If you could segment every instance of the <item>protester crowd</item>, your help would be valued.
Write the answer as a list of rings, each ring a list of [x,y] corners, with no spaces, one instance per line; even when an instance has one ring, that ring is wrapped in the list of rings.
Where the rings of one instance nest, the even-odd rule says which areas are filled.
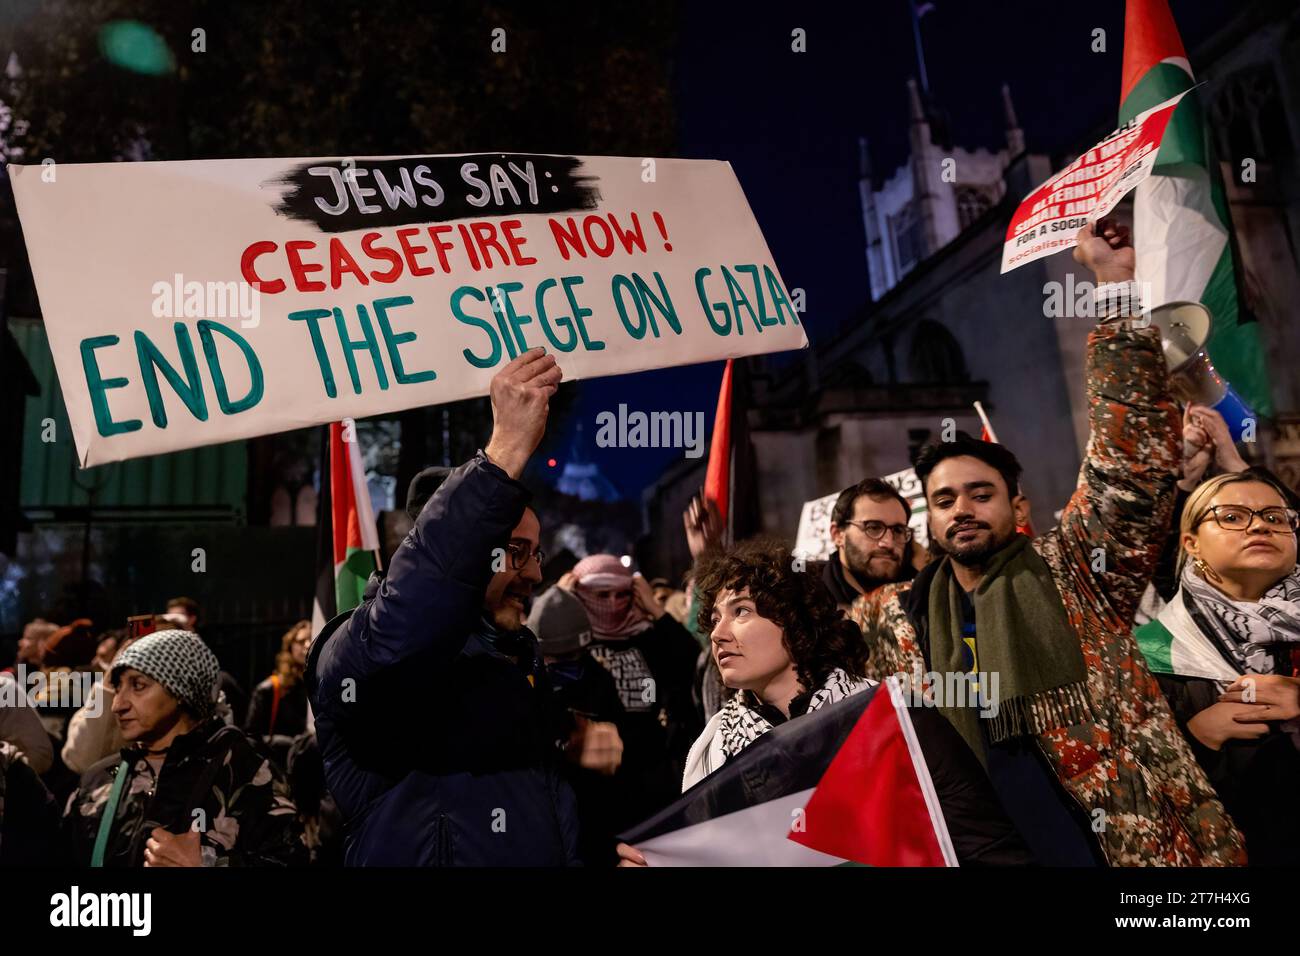
[[[899,676],[942,714],[974,793],[969,813],[998,835],[998,862],[1085,866],[1300,863],[1300,820],[1288,803],[1300,780],[1300,575],[1296,561],[1297,498],[1278,478],[1244,461],[1221,417],[1202,405],[1179,408],[1171,396],[1158,330],[1139,319],[1128,230],[1105,222],[1080,232],[1076,258],[1096,274],[1099,322],[1087,346],[1090,435],[1077,489],[1053,529],[1031,537],[1019,459],[1007,447],[963,435],[922,448],[915,465],[928,504],[930,547],[913,540],[908,502],[883,480],[866,474],[839,496],[832,513],[833,552],[825,563],[799,562],[787,541],[726,542],[717,512],[700,496],[689,505],[683,527],[695,565],[680,586],[640,576],[613,554],[588,555],[543,592],[542,528],[519,476],[541,440],[561,373],[553,357],[533,349],[505,365],[492,381],[493,432],[485,448],[462,467],[421,472],[407,501],[414,526],[360,605],[315,633],[305,620],[287,630],[268,676],[246,697],[201,638],[200,608],[184,597],[132,630],[97,632],[90,621],[28,623],[1,687],[39,670],[46,698],[0,705],[0,864],[108,866],[315,865],[643,865],[644,855],[618,838],[772,731]],[[933,675],[960,674],[974,693],[954,700]],[[72,709],[57,689],[87,676],[88,697]]]

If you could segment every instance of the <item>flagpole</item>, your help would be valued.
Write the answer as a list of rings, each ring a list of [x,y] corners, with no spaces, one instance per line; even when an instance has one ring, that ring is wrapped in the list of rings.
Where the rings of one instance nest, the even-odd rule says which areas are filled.
[[[929,91],[928,78],[925,62],[919,24],[920,18],[917,12],[915,0],[908,0],[909,10],[910,11],[922,90],[928,95]]]
[[[352,484],[354,503],[362,530],[362,543],[373,543],[373,547],[367,549],[374,555],[377,570],[383,571],[382,556],[382,544],[379,539],[379,530],[370,496],[360,449],[360,440],[353,421],[352,432],[352,441],[344,441],[344,452],[347,456],[348,469]],[[367,542],[366,529],[369,529],[373,542]]]
[[[998,443],[998,440],[988,417],[983,407],[981,402],[976,400],[973,405],[981,421],[983,427],[992,442]]]

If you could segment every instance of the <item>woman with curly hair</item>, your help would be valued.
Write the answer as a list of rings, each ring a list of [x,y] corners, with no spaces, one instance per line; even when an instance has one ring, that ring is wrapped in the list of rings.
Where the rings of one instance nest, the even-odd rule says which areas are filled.
[[[709,636],[710,651],[723,681],[725,702],[690,750],[682,784],[685,791],[774,727],[859,692],[875,683],[863,678],[867,650],[856,627],[841,617],[835,603],[815,575],[793,571],[788,549],[776,541],[756,540],[704,559],[697,569],[695,586],[700,600],[698,625]]]
[[[868,647],[856,625],[843,618],[836,603],[816,572],[795,572],[787,546],[768,540],[749,541],[730,551],[702,559],[695,572],[700,628],[709,635],[711,655],[723,678],[725,702],[691,750],[682,790],[687,790],[732,759],[766,732],[878,685],[864,676]],[[1034,860],[1002,808],[975,755],[946,718],[933,708],[915,708],[911,720],[932,777],[960,865],[1028,865]],[[642,850],[622,842],[616,847],[620,868],[649,865]]]
[[[724,703],[690,749],[683,779],[683,793],[773,728],[869,688],[877,682],[863,678],[867,651],[858,627],[841,616],[838,606],[815,573],[793,571],[789,548],[773,539],[754,539],[724,552],[705,553],[696,565],[694,588],[699,603],[698,628],[709,639],[711,656],[722,678]],[[621,866],[646,866],[645,858],[638,849],[621,842],[617,848]]]

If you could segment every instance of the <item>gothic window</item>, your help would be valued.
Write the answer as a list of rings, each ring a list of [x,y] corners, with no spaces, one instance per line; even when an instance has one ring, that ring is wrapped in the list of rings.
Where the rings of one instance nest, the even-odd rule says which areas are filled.
[[[945,326],[935,320],[922,320],[917,324],[913,335],[909,356],[909,367],[912,379],[915,383],[940,384],[951,384],[969,382],[970,376],[960,344]]]
[[[896,214],[888,217],[890,233],[894,249],[899,278],[911,270],[924,256],[924,249],[921,234],[921,223],[914,203],[909,202]]]

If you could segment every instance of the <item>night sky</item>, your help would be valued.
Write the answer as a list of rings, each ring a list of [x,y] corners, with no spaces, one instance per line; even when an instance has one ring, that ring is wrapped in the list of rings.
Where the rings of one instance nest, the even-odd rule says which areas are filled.
[[[772,6],[683,4],[674,86],[679,127],[678,156],[731,161],[788,287],[806,290],[806,324],[813,343],[829,338],[869,297],[858,189],[858,136],[868,136],[877,185],[907,159],[908,114],[906,79],[918,73],[907,0],[876,0],[851,6],[782,4]],[[940,0],[920,23],[932,98],[948,114],[955,144],[971,149],[1004,146],[1000,87],[1008,82],[1030,150],[1058,155],[1113,127],[1118,107],[1123,45],[1124,0],[1084,4],[1022,0]],[[669,449],[601,449],[594,447],[594,416],[623,402],[631,409],[702,412],[711,430],[722,362],[582,382],[574,414],[567,425],[568,445],[577,421],[584,422],[586,454],[626,496],[637,497],[682,451]],[[1171,1],[1194,70],[1198,43],[1229,19],[1237,5],[1219,0]],[[791,52],[791,31],[798,26],[807,32],[807,53]],[[1092,30],[1106,29],[1107,52],[1092,53]]]

